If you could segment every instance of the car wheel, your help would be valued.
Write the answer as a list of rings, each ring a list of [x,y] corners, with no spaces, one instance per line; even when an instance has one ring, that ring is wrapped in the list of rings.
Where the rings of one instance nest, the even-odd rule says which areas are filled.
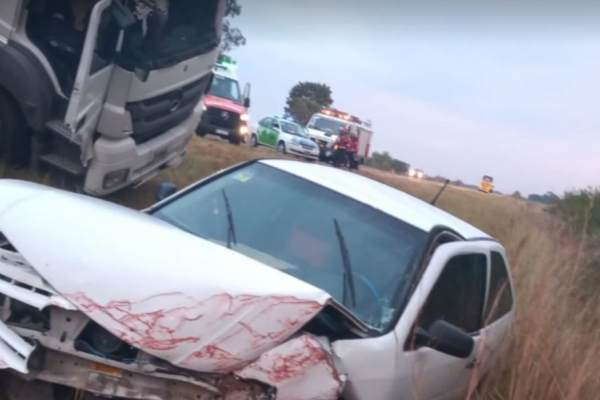
[[[280,153],[285,154],[286,154],[286,146],[284,142],[279,142],[277,149]]]
[[[24,116],[16,102],[5,92],[0,89],[0,157],[13,165],[27,165],[31,154],[31,139],[30,130]]]
[[[250,141],[250,145],[253,147],[258,147],[258,143],[257,136],[253,134],[251,137]]]

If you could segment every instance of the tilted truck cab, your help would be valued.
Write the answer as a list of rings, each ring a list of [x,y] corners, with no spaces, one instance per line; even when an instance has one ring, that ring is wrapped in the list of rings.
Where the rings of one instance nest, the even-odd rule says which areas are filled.
[[[178,165],[202,115],[201,101],[211,81],[213,65],[218,55],[225,1],[161,0],[140,1],[96,0],[1,0],[0,5],[0,155],[10,162],[47,167],[74,182],[78,188],[89,194],[100,196],[149,180],[162,169]]]

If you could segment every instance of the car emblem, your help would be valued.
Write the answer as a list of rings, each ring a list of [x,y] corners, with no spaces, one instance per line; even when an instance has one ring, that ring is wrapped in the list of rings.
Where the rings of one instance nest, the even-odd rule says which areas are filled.
[[[173,96],[169,104],[169,111],[172,112],[178,110],[181,104],[181,101],[183,97],[183,93],[181,91],[177,91]]]
[[[221,117],[226,120],[230,119],[229,118],[229,114],[225,111],[224,110],[221,114]]]

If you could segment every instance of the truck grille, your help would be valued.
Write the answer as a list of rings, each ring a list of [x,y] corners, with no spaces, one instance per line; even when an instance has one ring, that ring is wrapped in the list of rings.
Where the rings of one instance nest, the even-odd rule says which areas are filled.
[[[222,128],[226,129],[235,130],[239,129],[240,125],[240,115],[236,113],[212,107],[207,107],[207,109],[203,115],[203,121],[211,125]]]
[[[177,126],[190,117],[194,109],[199,102],[205,90],[210,79],[210,74],[201,79],[193,82],[185,86],[164,94],[148,99],[135,102],[131,102],[126,105],[126,109],[130,112],[133,124],[133,132],[132,137],[137,144],[143,143],[152,139]]]

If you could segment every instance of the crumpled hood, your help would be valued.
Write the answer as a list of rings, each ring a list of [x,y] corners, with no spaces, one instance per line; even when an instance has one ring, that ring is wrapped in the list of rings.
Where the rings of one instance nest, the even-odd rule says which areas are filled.
[[[313,286],[228,249],[189,234],[148,215],[100,200],[55,190],[44,186],[18,181],[0,180],[0,230],[21,254],[54,289],[100,325],[137,348],[182,367],[205,372],[230,371],[248,363],[287,339],[318,313],[332,299],[327,293]]]

